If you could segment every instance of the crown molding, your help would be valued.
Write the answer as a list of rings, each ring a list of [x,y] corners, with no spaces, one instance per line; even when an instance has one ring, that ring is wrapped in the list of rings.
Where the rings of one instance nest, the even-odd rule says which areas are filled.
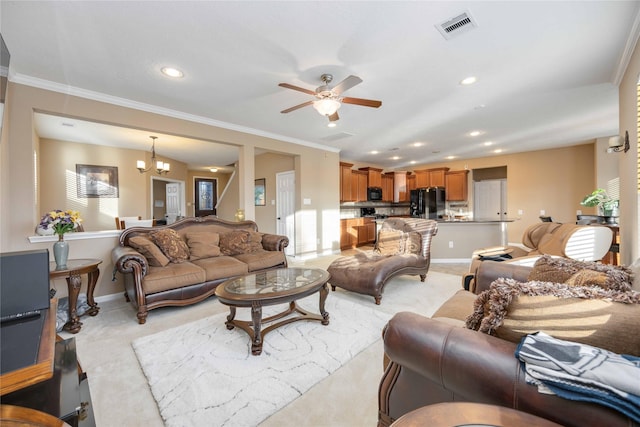
[[[640,7],[636,15],[631,30],[620,59],[612,77],[612,83],[617,87],[619,86],[623,78],[627,68],[630,62],[631,58],[640,36]]]
[[[233,124],[205,117],[144,103],[67,85],[17,73],[12,73],[9,80],[15,83],[55,92],[138,110],[197,123],[281,141],[316,149],[332,152],[339,152],[340,149],[325,146],[312,142],[238,125]]]

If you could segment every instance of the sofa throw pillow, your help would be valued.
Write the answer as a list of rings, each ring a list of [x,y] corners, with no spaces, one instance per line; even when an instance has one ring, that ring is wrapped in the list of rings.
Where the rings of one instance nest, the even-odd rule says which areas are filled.
[[[572,286],[565,284],[546,282],[531,282],[521,283],[512,279],[500,278],[492,282],[489,289],[481,293],[476,299],[473,312],[466,320],[466,327],[510,341],[517,342],[527,334],[542,331],[557,338],[591,345],[619,353],[640,355],[640,334],[632,334],[628,332],[637,327],[637,319],[640,314],[640,293],[632,291],[624,291],[588,286]]]
[[[587,262],[564,258],[556,258],[546,255],[538,259],[528,277],[528,281],[539,281],[561,283],[567,282],[571,279],[571,284],[578,284],[596,286],[601,286],[610,289],[625,291],[630,290],[633,282],[633,273],[628,267],[611,265],[594,262]],[[607,277],[603,284],[602,276],[587,273],[582,273],[575,277],[572,277],[583,270],[589,270],[602,273]]]
[[[149,233],[151,239],[161,250],[172,263],[181,263],[189,259],[189,248],[176,231],[172,229],[165,229],[163,230],[153,231]]]
[[[190,232],[185,235],[189,249],[190,256],[189,260],[196,260],[204,258],[216,257],[221,255],[221,251],[219,245],[219,234],[211,232]]]
[[[404,251],[405,254],[411,254],[422,255],[422,238],[420,233],[414,231],[406,233],[405,232]]]
[[[229,232],[221,233],[219,236],[219,244],[222,254],[231,256],[236,255],[255,252],[262,250],[262,233],[246,230],[235,230]]]
[[[375,251],[383,255],[396,255],[404,252],[404,232],[398,230],[383,229],[379,231]]]
[[[129,245],[141,253],[146,258],[149,265],[152,266],[163,267],[169,264],[170,260],[165,255],[157,245],[146,236],[140,235],[129,238]]]

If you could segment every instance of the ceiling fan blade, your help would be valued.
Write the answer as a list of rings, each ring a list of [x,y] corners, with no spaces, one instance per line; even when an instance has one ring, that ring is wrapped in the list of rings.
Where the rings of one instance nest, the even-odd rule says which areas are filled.
[[[302,108],[309,105],[313,104],[314,101],[311,100],[306,102],[289,108],[282,111],[280,112],[283,113],[288,113],[295,110]]]
[[[350,75],[342,81],[335,86],[332,90],[333,94],[339,95],[349,89],[362,82],[362,79],[354,75]]]
[[[365,99],[345,97],[340,101],[347,104],[351,104],[370,107],[376,108],[381,107],[382,103],[381,101]]]
[[[308,89],[303,88],[286,83],[280,83],[278,86],[298,91],[312,95],[316,96],[316,92]]]
[[[336,121],[339,120],[339,117],[337,112],[336,112],[333,114],[328,116],[330,122]]]

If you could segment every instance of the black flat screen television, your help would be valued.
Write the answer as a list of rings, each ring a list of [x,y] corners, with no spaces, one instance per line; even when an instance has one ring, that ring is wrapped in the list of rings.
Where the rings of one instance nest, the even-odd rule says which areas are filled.
[[[50,287],[49,276],[49,253],[47,249],[37,250],[0,253],[0,318],[5,320],[17,315],[48,309],[50,304],[49,291]]]

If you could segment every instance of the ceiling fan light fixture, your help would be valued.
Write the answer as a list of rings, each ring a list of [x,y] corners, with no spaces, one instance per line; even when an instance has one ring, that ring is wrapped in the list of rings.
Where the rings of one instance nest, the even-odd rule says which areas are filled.
[[[176,78],[181,78],[185,75],[184,74],[181,70],[171,67],[162,67],[161,72],[165,75],[169,77]]]
[[[333,114],[340,108],[341,104],[337,100],[328,98],[324,98],[313,102],[313,106],[316,111],[321,115],[325,116],[329,116]]]

